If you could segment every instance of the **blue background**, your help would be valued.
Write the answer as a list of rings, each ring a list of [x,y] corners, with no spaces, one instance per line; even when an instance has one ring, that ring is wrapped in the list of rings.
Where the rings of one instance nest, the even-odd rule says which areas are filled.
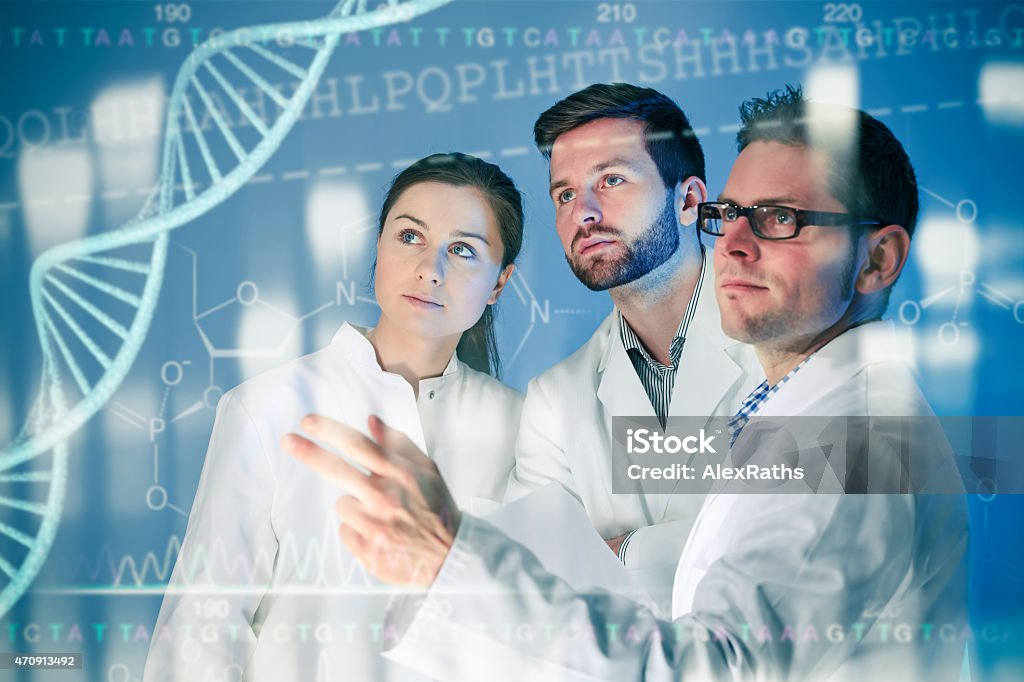
[[[116,395],[71,439],[70,482],[57,539],[34,586],[0,621],[0,651],[85,652],[84,680],[140,678],[149,637],[198,481],[217,397],[249,376],[326,344],[343,320],[372,325],[377,313],[367,284],[376,210],[389,180],[407,162],[433,152],[455,150],[486,156],[517,180],[527,200],[527,235],[517,274],[500,305],[499,332],[506,382],[518,388],[582,344],[611,308],[607,294],[589,292],[571,276],[552,227],[546,164],[530,143],[535,116],[558,99],[591,82],[622,80],[655,87],[681,103],[706,149],[710,193],[721,189],[734,156],[738,103],[787,83],[803,83],[814,96],[852,75],[856,102],[889,125],[907,148],[921,183],[921,216],[909,265],[893,294],[889,315],[916,344],[925,392],[939,413],[950,415],[1020,415],[1024,328],[1024,249],[1019,204],[1020,159],[1024,150],[1024,4],[996,2],[861,2],[858,22],[836,21],[853,6],[808,2],[646,2],[628,3],[459,1],[417,19],[419,46],[406,25],[338,46],[304,115],[254,181],[212,211],[174,231],[156,315],[140,354]],[[186,10],[142,2],[47,2],[0,4],[0,441],[19,431],[38,390],[40,352],[28,296],[28,268],[47,247],[121,227],[137,213],[158,176],[166,95],[191,47],[190,28],[205,40],[210,30],[321,17],[333,7],[331,2],[192,2]],[[1019,679],[1024,661],[1021,521],[1024,507],[1019,496],[970,496],[974,679]],[[930,42],[861,49],[836,43],[834,29],[891,29],[891,38],[915,23],[942,31]],[[678,65],[672,45],[659,49],[650,43],[658,27],[674,42],[684,30],[693,60]],[[774,30],[778,45],[752,58],[742,41],[748,30],[761,48]],[[5,674],[4,679],[72,679],[76,672]],[[733,60],[721,40],[725,30],[741,41]],[[415,84],[404,96],[387,90],[406,77]],[[77,623],[85,642],[67,641]],[[61,46],[55,28],[69,29]],[[107,625],[101,642],[93,624]],[[806,34],[807,50],[793,45]]]

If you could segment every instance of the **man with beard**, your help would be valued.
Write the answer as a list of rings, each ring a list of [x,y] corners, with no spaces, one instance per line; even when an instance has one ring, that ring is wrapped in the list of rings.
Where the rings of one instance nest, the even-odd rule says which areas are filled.
[[[530,552],[483,519],[459,511],[433,463],[400,433],[371,418],[372,440],[329,419],[310,415],[301,423],[314,437],[369,469],[369,475],[309,440],[289,433],[281,445],[348,493],[336,504],[342,539],[371,572],[388,582],[429,587],[427,594],[399,600],[389,616],[388,657],[444,680],[830,680],[956,680],[964,658],[964,639],[936,637],[938,631],[970,634],[967,625],[968,520],[963,488],[947,442],[908,365],[892,323],[881,318],[907,259],[918,212],[917,179],[905,149],[885,125],[863,111],[805,103],[798,89],[789,88],[743,104],[738,155],[719,200],[698,205],[699,228],[717,237],[714,248],[715,288],[725,332],[754,346],[764,377],[730,421],[735,455],[806,463],[823,454],[842,473],[868,472],[838,491],[827,477],[793,488],[762,481],[711,489],[689,533],[675,574],[671,622],[624,596],[603,591],[578,592],[546,570]],[[852,429],[868,422],[866,449],[839,432],[818,451],[791,450],[790,428],[822,420]]]
[[[539,117],[534,128],[536,145],[550,161],[550,197],[555,209],[555,226],[569,265],[578,279],[592,291],[608,290],[615,307],[586,344],[566,359],[529,383],[517,445],[516,464],[505,498],[506,503],[555,481],[583,502],[591,523],[646,591],[666,612],[674,571],[684,541],[702,500],[700,495],[647,494],[612,495],[612,417],[656,417],[663,427],[668,416],[732,416],[751,387],[756,362],[748,348],[722,334],[705,251],[695,228],[697,205],[706,199],[704,154],[685,114],[672,100],[654,90],[621,83],[592,85],[558,102]]]

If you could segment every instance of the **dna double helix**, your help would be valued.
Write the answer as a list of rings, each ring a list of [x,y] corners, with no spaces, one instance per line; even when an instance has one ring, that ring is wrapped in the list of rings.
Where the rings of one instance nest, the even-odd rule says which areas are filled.
[[[247,27],[223,34],[196,48],[179,70],[168,103],[159,180],[136,217],[118,229],[50,248],[32,264],[29,283],[31,304],[42,352],[42,373],[39,394],[21,431],[0,452],[0,506],[7,507],[0,529],[0,617],[7,613],[35,578],[49,551],[57,530],[67,484],[68,438],[105,404],[126,377],[148,332],[162,284],[170,232],[225,201],[257,172],[282,143],[313,92],[342,34],[409,21],[452,0],[389,0],[367,11],[367,0],[342,0],[326,17],[316,20]],[[258,88],[278,106],[274,115],[259,116],[241,94],[242,88]],[[244,130],[229,128],[224,107],[233,105],[248,124]],[[287,95],[270,83],[287,77],[295,87]]]

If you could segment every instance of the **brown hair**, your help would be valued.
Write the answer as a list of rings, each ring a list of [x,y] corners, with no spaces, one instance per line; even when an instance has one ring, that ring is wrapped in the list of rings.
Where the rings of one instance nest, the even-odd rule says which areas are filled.
[[[550,159],[551,149],[559,136],[594,120],[609,118],[631,119],[643,123],[646,150],[656,165],[666,187],[670,189],[691,175],[705,181],[705,161],[702,148],[685,114],[674,101],[658,91],[625,83],[594,84],[563,99],[541,114],[534,126],[535,143],[545,157]]]
[[[382,233],[387,215],[402,193],[413,185],[425,182],[436,182],[458,187],[466,186],[478,189],[486,199],[496,220],[503,247],[502,270],[514,261],[522,247],[524,214],[521,194],[511,179],[497,166],[476,157],[457,152],[430,155],[413,163],[394,178],[387,192],[381,208],[378,226],[378,237]],[[479,320],[463,334],[456,349],[459,359],[472,368],[499,377],[501,368],[494,329],[493,305],[488,305]]]

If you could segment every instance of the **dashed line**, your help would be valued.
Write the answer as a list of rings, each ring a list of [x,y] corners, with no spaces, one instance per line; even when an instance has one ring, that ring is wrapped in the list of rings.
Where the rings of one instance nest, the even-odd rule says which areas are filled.
[[[590,311],[586,310],[576,309],[555,309],[552,311],[556,314],[582,315],[588,314]]]
[[[99,196],[105,200],[125,198],[133,191],[137,196],[147,196],[157,190],[159,186],[139,187],[134,190],[112,190],[104,192]],[[980,98],[974,101],[979,106],[997,104],[1009,101],[1024,100],[1024,95],[1013,95],[996,98]],[[501,148],[496,154],[503,157],[523,156],[529,153],[529,148],[524,146]],[[317,174],[324,177],[349,173],[347,166],[333,166],[318,169]],[[306,169],[282,173],[281,178],[285,180],[308,179],[312,173]],[[380,162],[357,164],[354,171],[362,173],[383,170],[384,164]],[[900,106],[899,111],[908,114],[928,111],[930,107],[926,103]],[[960,108],[966,105],[966,100],[951,100],[938,103],[935,107],[941,110]],[[272,173],[252,176],[245,184],[261,184],[271,182],[276,178]],[[56,204],[57,198],[51,197],[24,202],[25,206],[34,207]],[[715,130],[723,135],[738,132],[741,127],[737,124],[719,125]],[[92,199],[90,195],[72,195],[61,198],[64,203],[81,203]],[[878,117],[891,115],[893,110],[890,106],[865,110],[871,115]],[[413,159],[401,159],[390,162],[391,167],[398,169],[407,167],[413,163]],[[484,159],[492,158],[496,153],[486,150],[480,150],[470,153],[474,156]],[[696,136],[706,136],[713,132],[712,128],[704,126],[692,129]],[[19,202],[1,202],[0,210],[13,210],[19,208]],[[192,182],[192,192],[197,192],[202,187],[201,183]],[[933,193],[925,190],[937,199],[951,206],[953,204]],[[184,191],[184,186],[180,183],[173,186],[176,191]]]
[[[171,387],[169,384],[165,389],[165,391],[160,407],[158,417],[162,419],[164,414],[165,410]]]
[[[1017,94],[1006,93],[1000,96],[985,98],[980,98],[975,101],[980,106],[991,106],[1020,101],[1021,96]]]

